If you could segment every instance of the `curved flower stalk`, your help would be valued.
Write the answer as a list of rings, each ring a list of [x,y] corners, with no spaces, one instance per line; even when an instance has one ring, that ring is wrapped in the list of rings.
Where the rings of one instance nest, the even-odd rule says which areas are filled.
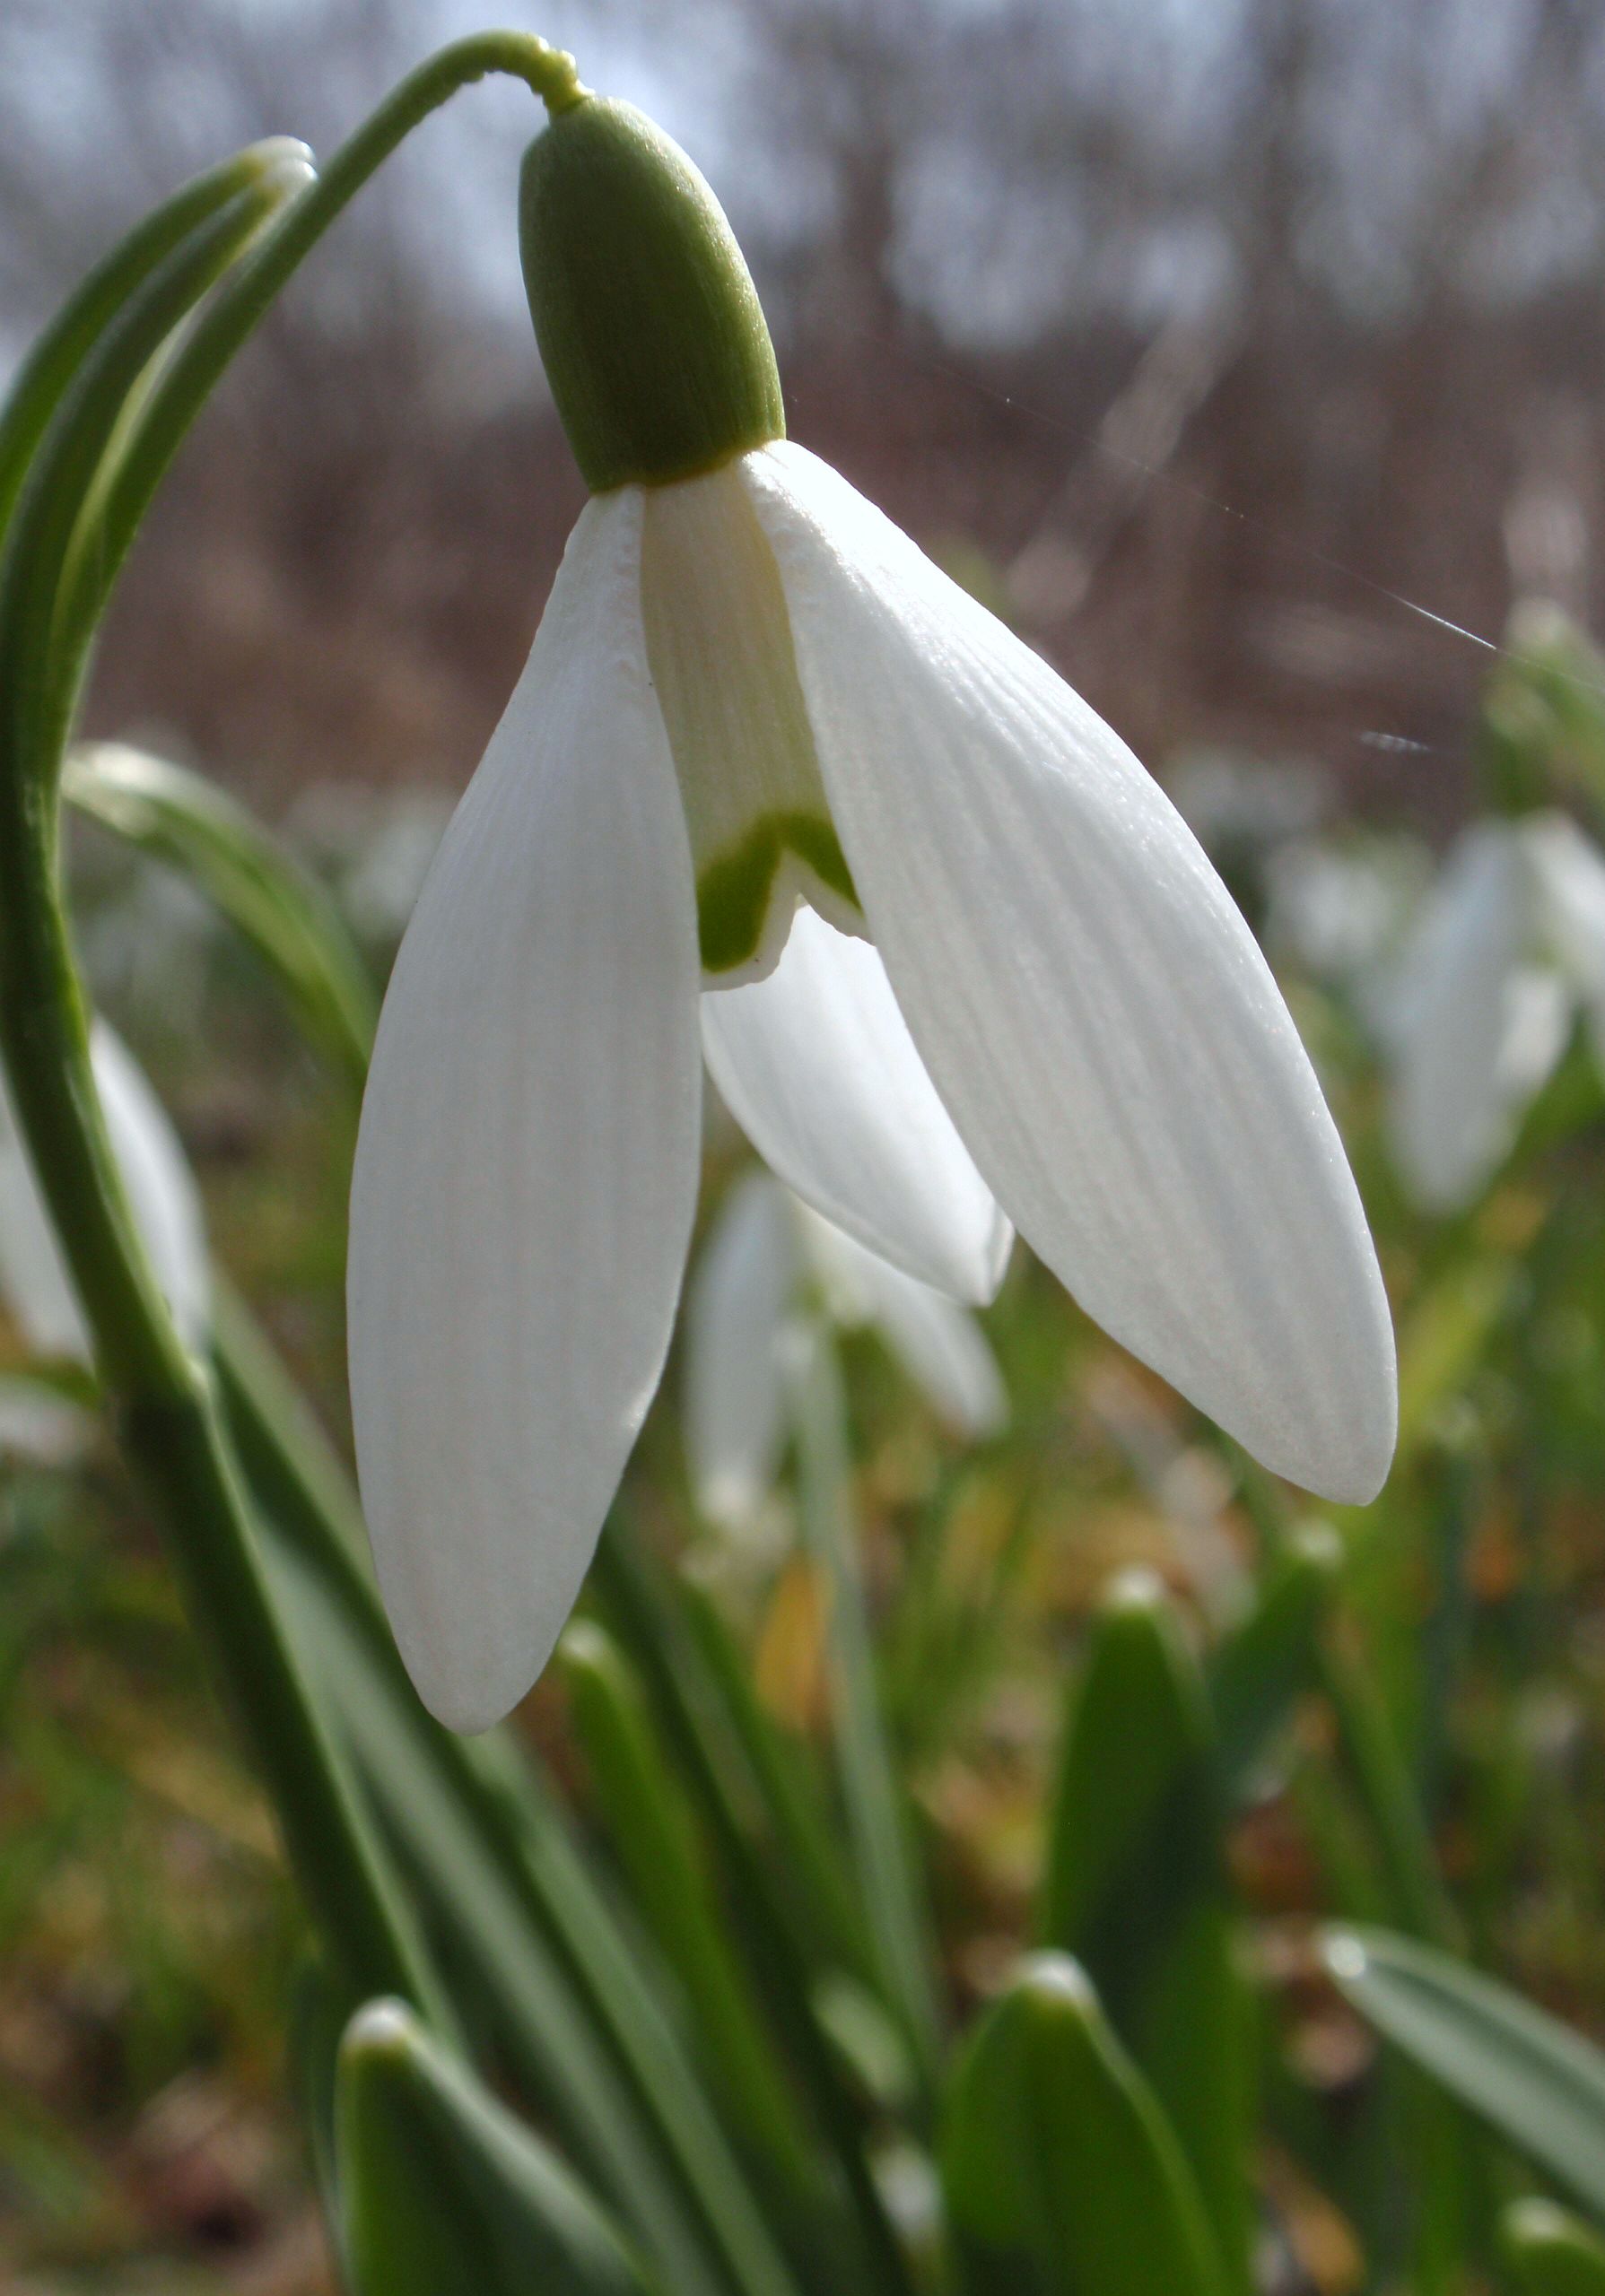
[[[1408,1186],[1424,1208],[1443,1213],[1461,1208],[1479,1194],[1513,1144],[1522,1117],[1557,1065],[1581,1012],[1601,1065],[1605,1068],[1605,858],[1567,816],[1547,811],[1480,822],[1464,834],[1446,862],[1400,969],[1384,1018],[1392,1073],[1391,1121],[1395,1153]]]
[[[774,1485],[786,1430],[787,1349],[799,1319],[818,1305],[840,1329],[874,1328],[938,1416],[959,1434],[974,1440],[998,1431],[1007,1417],[1007,1398],[996,1360],[974,1320],[952,1300],[864,1248],[763,1172],[748,1172],[731,1187],[689,1292],[686,1319],[685,1433],[693,1488],[701,1512],[720,1526],[737,1530],[751,1525]]]
[[[181,1340],[193,1351],[204,1344],[209,1319],[207,1248],[198,1191],[172,1126],[139,1065],[107,1023],[97,1020],[90,1035],[90,1058],[111,1147],[126,1189],[132,1215]],[[89,1332],[5,1090],[0,1080],[0,1293],[35,1355],[89,1363],[93,1353]]]
[[[980,1299],[997,1280],[1011,1221],[1092,1317],[1276,1471],[1333,1499],[1367,1500],[1385,1474],[1396,1424],[1392,1337],[1376,1260],[1342,1148],[1290,1016],[1248,928],[1189,830],[1113,730],[841,477],[784,435],[777,375],[753,287],[714,197],[683,154],[628,108],[588,99],[555,118],[525,162],[526,274],[547,375],[593,496],[575,528],[521,681],[440,850],[399,953],[379,1032],[353,1175],[349,1300],[353,1412],[362,1483],[381,1584],[403,1653],[426,1704],[458,1728],[483,1728],[523,1694],[555,1642],[662,1368],[681,1287],[700,1169],[699,1004],[720,1086],[793,1189],[905,1272]]]

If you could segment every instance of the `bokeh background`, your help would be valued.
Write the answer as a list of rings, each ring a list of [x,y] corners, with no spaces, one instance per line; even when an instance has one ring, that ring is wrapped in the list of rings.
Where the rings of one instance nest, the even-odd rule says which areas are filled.
[[[1605,522],[1605,13],[1585,0],[814,0],[559,1],[503,15],[575,50],[590,83],[648,108],[704,167],[746,248],[777,337],[793,435],[831,459],[1065,671],[1168,784],[1294,970],[1315,961],[1276,906],[1288,857],[1371,842],[1402,903],[1476,803],[1477,726],[1513,611],[1539,599],[1596,622]],[[204,769],[260,810],[328,877],[381,970],[427,854],[515,679],[582,491],[544,387],[520,296],[513,202],[528,98],[486,86],[426,125],[309,264],[207,412],[152,516],[104,637],[87,723]],[[312,2292],[330,2285],[282,2073],[283,1991],[296,1935],[271,1835],[184,1631],[154,1538],[104,1440],[65,1474],[13,1459],[0,1492],[0,2275],[22,2287]],[[1470,1307],[1430,1365],[1409,1546],[1380,1551],[1376,1631],[1446,1866],[1505,1973],[1600,2029],[1605,1522],[1595,1121],[1553,1166],[1496,1194],[1455,1236]],[[1002,1605],[983,1665],[943,1657],[968,1732],[935,1754],[924,1619],[897,1611],[901,1531],[956,1467],[955,1451],[865,1343],[855,1388],[867,1524],[901,1641],[888,1663],[948,1894],[955,1984],[980,1986],[1015,1932],[1056,1674],[1081,1607],[1112,1565],[1144,1560],[1191,1596],[1246,1539],[1217,1462],[1165,1395],[1019,1270],[991,1323],[1017,1415],[967,1483],[955,1585]],[[293,132],[325,152],[414,60],[478,19],[448,0],[7,0],[0,13],[0,373],[100,249],[186,173],[260,134]],[[205,1187],[216,1248],[343,1427],[339,1287],[351,1111],[294,1041],[267,987],[186,888],[86,839],[79,854],[85,949],[101,995],[163,1086]],[[1285,1796],[1258,1811],[1239,1846],[1269,1965],[1284,1953],[1291,2076],[1339,2102],[1365,2074],[1373,2045],[1310,1979],[1279,1920],[1334,1894]],[[1375,1133],[1375,1076],[1313,984],[1300,1012],[1327,1051],[1399,1300],[1425,1300],[1443,1249],[1405,1205]],[[755,1663],[777,1709],[807,1730],[816,1665],[806,1588],[782,1568],[753,1605]],[[1279,2164],[1298,2288],[1369,2285],[1353,2226]],[[689,1531],[670,1392],[636,1476],[669,1539]],[[539,1693],[525,1723],[569,1767],[559,1695]]]

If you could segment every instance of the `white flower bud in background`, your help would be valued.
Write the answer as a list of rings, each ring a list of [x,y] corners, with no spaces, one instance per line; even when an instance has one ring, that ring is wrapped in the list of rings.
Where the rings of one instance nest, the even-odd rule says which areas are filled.
[[[757,1518],[774,1484],[786,1435],[784,1360],[788,1328],[801,1316],[822,1309],[840,1329],[874,1328],[938,1415],[957,1434],[973,1439],[997,1432],[1007,1418],[1007,1397],[992,1351],[972,1317],[951,1299],[889,1265],[816,1213],[769,1176],[751,1171],[732,1186],[691,1283],[685,1325],[685,1433],[693,1484],[699,1509],[713,1524],[746,1529]]]
[[[137,1064],[106,1022],[96,1021],[91,1037],[92,1061],[109,1135],[135,1220],[181,1336],[191,1348],[203,1344],[208,1325],[210,1292],[205,1237],[198,1192],[173,1127]],[[90,1361],[91,1347],[83,1318],[4,1088],[0,1085],[0,1295],[31,1351],[40,1358]]]
[[[1444,864],[1391,985],[1383,1018],[1391,1074],[1391,1125],[1395,1153],[1407,1185],[1424,1208],[1443,1213],[1463,1207],[1481,1192],[1514,1142],[1522,1117],[1564,1054],[1579,1013],[1588,1025],[1597,1057],[1605,1062],[1605,858],[1568,816],[1548,811],[1481,822],[1463,835]]]

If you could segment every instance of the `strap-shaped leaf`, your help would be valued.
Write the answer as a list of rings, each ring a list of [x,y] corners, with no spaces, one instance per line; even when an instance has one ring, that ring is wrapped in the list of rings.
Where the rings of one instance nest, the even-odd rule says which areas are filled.
[[[1522,2296],[1605,2296],[1605,2241],[1577,2218],[1547,2200],[1531,2196],[1511,2204],[1500,2221],[1500,2243],[1514,2289]]]
[[[1249,2244],[1248,2164],[1253,2101],[1248,2003],[1235,1958],[1220,1848],[1218,1780],[1209,1714],[1200,1672],[1173,1606],[1151,1573],[1131,1572],[1116,1578],[1093,1621],[1085,1669],[1070,1700],[1051,1831],[1041,1934],[1046,1942],[1083,1960],[1115,2029],[1162,2102],[1196,2177],[1232,2287],[1247,2288]]]
[[[1318,1684],[1316,1640],[1335,1595],[1341,1566],[1341,1543],[1329,1525],[1309,1524],[1295,1531],[1266,1567],[1251,1608],[1215,1648],[1208,1667],[1209,1699],[1215,1720],[1219,1770],[1224,1791],[1233,1798],[1245,1792],[1272,1736],[1301,1692]]]
[[[622,1509],[616,1506],[598,1548],[591,1581],[650,1697],[656,1721],[716,1849],[726,1891],[772,2022],[781,2033],[855,2209],[862,2240],[881,2286],[905,2294],[912,2286],[907,2259],[867,2156],[865,2123],[859,2100],[844,2076],[838,2047],[823,2022],[786,1871],[764,1838],[754,1781],[734,1738],[719,1692],[686,1624],[678,1587],[635,1535]]]
[[[70,754],[64,776],[64,792],[78,809],[196,884],[257,954],[283,991],[302,1030],[361,1086],[378,1016],[375,994],[367,969],[325,889],[248,811],[204,777],[124,744],[87,744]]]
[[[13,374],[0,418],[0,529],[4,526],[25,477],[31,457],[88,352],[121,309],[196,227],[214,214],[250,179],[275,161],[283,147],[275,143],[252,148],[192,178],[144,219],[96,264],[26,353]]]
[[[797,1445],[803,1529],[827,1596],[825,1652],[837,1767],[859,1882],[888,2001],[903,2022],[917,2063],[928,2074],[936,2064],[940,2025],[929,1908],[916,1859],[911,1813],[888,1736],[851,1501],[850,1470],[841,1370],[831,1342],[822,1329],[812,1334],[806,1355],[795,1369],[790,1403]]]
[[[812,1961],[817,1969],[849,1970],[866,1987],[875,1984],[875,1959],[850,1868],[830,1822],[823,1783],[812,1764],[813,1748],[785,1730],[765,1706],[755,1684],[748,1657],[727,1622],[714,1596],[688,1568],[675,1577],[679,1613],[705,1668],[708,1682],[746,1764],[775,1857],[785,1871]]]
[[[1032,2290],[1042,2296],[1217,2296],[1226,2285],[1194,2179],[1159,2105],[1103,2016],[1091,1986],[1077,1963],[1060,1954],[1030,1958],[986,2014],[961,2057],[949,2096],[941,2149],[942,2177],[951,2219],[974,2254],[972,2275],[981,2286]]]
[[[332,1454],[298,1422],[283,1373],[245,1309],[224,1287],[215,1340],[222,1383],[247,1472],[261,1502],[264,1549],[301,1657],[421,1896],[454,1949],[454,1970],[464,2006],[487,2014],[513,2076],[550,2113],[563,2139],[663,2268],[678,2296],[788,2296],[794,2287],[662,2007],[569,1839],[563,1814],[502,1741],[463,1742],[432,1722],[408,1683],[371,1587],[352,1549],[356,1503]]]
[[[704,1847],[685,1790],[663,1755],[634,1670],[612,1638],[592,1621],[571,1623],[557,1651],[573,1720],[615,1853],[631,1878],[637,1907],[687,1993],[705,2071],[734,2108],[737,2126],[800,2198],[824,2198],[819,2167],[720,1907]]]
[[[336,2114],[342,2223],[349,2275],[358,2296],[521,2296],[533,2288],[554,2296],[641,2296],[650,2284],[599,2205],[557,2155],[519,2123],[396,2001],[379,2001],[361,2009],[347,2029],[339,2054]]]
[[[1328,1931],[1323,1943],[1328,1969],[1348,1998],[1381,2031],[1600,2217],[1605,2220],[1605,2054],[1503,1985],[1432,1948],[1383,1930]]]

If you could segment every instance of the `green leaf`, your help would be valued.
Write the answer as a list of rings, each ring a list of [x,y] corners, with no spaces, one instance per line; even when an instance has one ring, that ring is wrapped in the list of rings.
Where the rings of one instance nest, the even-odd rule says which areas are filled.
[[[722,1701],[685,1622],[680,1589],[637,1540],[616,1507],[598,1546],[591,1578],[649,1692],[659,1727],[715,1845],[726,1889],[772,2019],[781,2035],[854,2206],[861,2239],[880,2284],[892,2292],[912,2288],[907,2260],[865,2152],[868,2128],[855,2092],[845,2080],[838,2049],[818,2017],[816,1987],[785,1866],[778,1863],[762,1825],[762,1802],[730,1731]]]
[[[554,1806],[540,1810],[523,1857],[502,1839],[484,1782],[418,1704],[410,1687],[295,1552],[272,1553],[276,1584],[333,1717],[423,1902],[453,1950],[462,2005],[486,2012],[510,2067],[562,2129],[564,2139],[662,2262],[677,2292],[742,2288],[751,2296],[782,2296],[790,2286],[710,2108],[630,1952],[562,1838],[563,1818]]]
[[[355,2005],[323,1960],[309,1952],[292,1974],[288,2007],[287,2040],[292,2089],[308,2137],[316,2184],[331,2223],[337,2216],[335,2119],[336,2069],[340,2042]]]
[[[259,956],[284,993],[301,1029],[361,1088],[378,1018],[376,996],[366,967],[323,887],[248,811],[202,776],[119,743],[82,746],[68,757],[63,791],[80,811],[196,883]]]
[[[4,535],[0,570],[0,658],[7,666],[0,694],[0,751],[6,776],[21,787],[53,787],[66,740],[91,631],[57,660],[54,642],[60,587],[74,527],[144,374],[196,305],[244,249],[278,200],[273,182],[255,174],[190,230],[125,300],[79,361],[35,449]]]
[[[1508,1988],[1435,1949],[1381,1930],[1330,1930],[1322,1944],[1329,1970],[1349,2001],[1388,2038],[1600,2217],[1605,2220],[1605,2054]]]
[[[559,2157],[502,2107],[465,2066],[450,2058],[403,2004],[379,2000],[361,2009],[347,2028],[339,2056],[336,2092],[338,2177],[347,2266],[358,2296],[525,2296],[535,2288],[554,2296],[642,2296],[649,2283],[600,2207]]]
[[[1605,2296],[1605,2243],[1582,2222],[1544,2198],[1528,2197],[1511,2204],[1500,2221],[1500,2244],[1513,2283],[1522,2296]]]
[[[1269,1741],[1300,1693],[1319,1684],[1316,1642],[1336,1593],[1342,1561],[1342,1544],[1329,1525],[1310,1523],[1296,1529],[1266,1567],[1250,1610],[1216,1648],[1208,1665],[1208,1680],[1223,1789],[1231,1799],[1245,1794]]]
[[[859,1883],[888,1999],[903,2022],[917,2060],[929,2075],[937,2063],[939,2025],[928,1908],[920,1892],[903,1783],[887,1736],[850,1499],[850,1468],[840,1370],[831,1342],[822,1330],[816,1332],[792,1395],[804,1533],[828,1596],[825,1648],[833,1735],[842,1795]]]
[[[591,1621],[571,1623],[559,1647],[560,1667],[570,1693],[571,1711],[614,1849],[632,1881],[635,1904],[687,1993],[707,2074],[733,2106],[737,2128],[760,2147],[799,2196],[821,2197],[819,2170],[769,2034],[763,2022],[713,1889],[702,1842],[685,1791],[660,1752],[634,1671],[610,1636]]]
[[[1069,1957],[1045,1953],[1027,1959],[1003,1996],[989,2009],[961,2057],[949,2094],[939,2158],[952,2222],[976,2250],[976,2275],[987,2287],[1030,2287],[1040,2296],[1217,2296],[1226,2285],[1196,2186],[1162,2109],[1104,2020],[1086,1974]]]
[[[867,1939],[864,1910],[839,1840],[831,1828],[822,1786],[811,1764],[812,1749],[784,1731],[757,1694],[748,1657],[726,1622],[712,1595],[687,1571],[676,1578],[679,1609],[748,1771],[774,1854],[784,1869],[814,1963],[850,1971],[868,1987],[876,1984],[875,1957]]]
[[[789,2296],[793,2285],[664,2010],[568,1837],[565,1817],[502,1737],[463,1742],[433,1723],[414,1693],[350,1537],[356,1503],[336,1463],[288,1405],[288,1382],[242,1305],[229,1294],[215,1330],[221,1384],[262,1515],[264,1552],[302,1658],[365,1787],[450,1953],[459,2005],[489,2022],[504,2061],[660,2264],[677,2296]]]
[[[1094,1619],[1083,1676],[1071,1695],[1050,1834],[1041,1934],[1045,1942],[1083,1960],[1115,2027],[1163,2103],[1193,2170],[1233,2287],[1247,2287],[1250,2231],[1248,2169],[1253,2102],[1248,1998],[1236,1960],[1220,1847],[1217,1768],[1203,1679],[1173,1606],[1150,1572],[1129,1572],[1116,1578]]]
[[[193,178],[146,216],[90,271],[36,341],[16,369],[0,417],[0,529],[4,529],[40,439],[92,347],[122,309],[188,236],[270,165],[283,148],[276,143],[250,148]]]

